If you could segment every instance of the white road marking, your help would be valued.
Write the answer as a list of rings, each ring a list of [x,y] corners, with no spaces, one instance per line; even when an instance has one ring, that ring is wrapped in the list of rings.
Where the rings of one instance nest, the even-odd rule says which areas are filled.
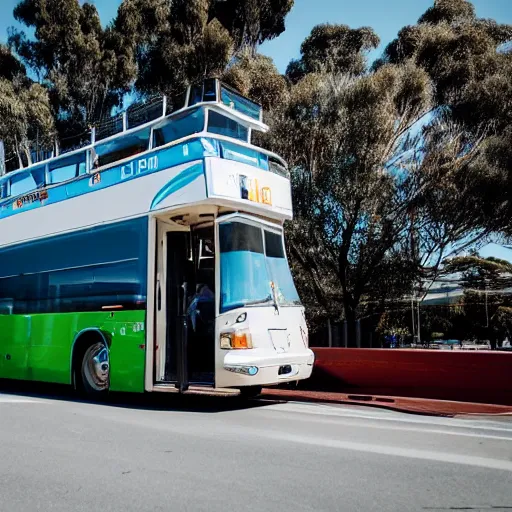
[[[329,448],[356,451],[391,456],[417,459],[473,466],[485,468],[512,472],[512,461],[450,453],[430,451],[411,448],[405,448],[394,446],[387,446],[374,444],[344,441],[306,436],[295,435],[287,433],[283,434],[276,432],[267,432],[262,434],[267,438],[276,439],[283,442],[288,442],[304,444]]]
[[[357,421],[350,421],[350,426],[355,427],[360,427],[373,429],[424,433],[486,439],[512,441],[512,423],[510,428],[500,428],[482,425],[466,424],[440,423],[434,422],[432,425],[424,421],[420,423],[423,426],[413,426],[418,422],[400,418],[389,418],[378,416],[361,415],[341,413],[343,414],[332,414],[315,411],[308,411],[305,413],[327,416],[337,416],[343,418],[353,418]],[[509,436],[501,436],[490,433],[484,433],[488,431],[491,432],[501,432],[509,434]],[[358,421],[356,419],[374,420],[374,423],[367,421]],[[449,427],[453,430],[448,430],[448,428],[430,428],[433,427],[441,427],[443,426]],[[409,426],[403,426],[399,423],[409,423]],[[388,424],[379,424],[380,421],[388,422]],[[390,421],[398,423],[394,425],[389,424]],[[472,430],[475,432],[468,432],[463,430]],[[433,417],[431,419],[435,420],[440,419]]]
[[[3,403],[43,403],[43,401],[41,400],[35,399],[23,398],[13,395],[4,395],[0,394],[0,404]]]
[[[297,402],[290,402],[286,404],[279,404],[266,406],[264,410],[268,410],[325,416],[371,420],[378,422],[383,422],[414,425],[424,425],[426,428],[419,428],[409,427],[404,430],[411,429],[425,431],[430,427],[435,426],[443,426],[447,427],[478,431],[488,431],[508,433],[512,434],[512,420],[505,426],[496,426],[496,423],[491,420],[459,419],[436,417],[435,416],[421,417],[409,415],[393,411],[383,411],[378,414],[339,407],[324,405],[308,404],[304,404]],[[375,427],[365,423],[365,425],[374,428],[387,428],[394,429],[397,427],[390,425],[386,427],[379,425]]]

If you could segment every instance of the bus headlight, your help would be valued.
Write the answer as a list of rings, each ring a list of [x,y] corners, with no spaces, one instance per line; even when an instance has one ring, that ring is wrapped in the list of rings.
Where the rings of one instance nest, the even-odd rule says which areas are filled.
[[[224,366],[224,369],[231,372],[241,374],[252,376],[254,376],[258,373],[259,369],[258,367],[254,366],[245,366],[235,365],[237,366],[227,365],[229,366]]]
[[[223,349],[251,349],[253,348],[251,335],[248,329],[237,329],[237,330],[225,332],[221,333],[220,338],[220,347]]]

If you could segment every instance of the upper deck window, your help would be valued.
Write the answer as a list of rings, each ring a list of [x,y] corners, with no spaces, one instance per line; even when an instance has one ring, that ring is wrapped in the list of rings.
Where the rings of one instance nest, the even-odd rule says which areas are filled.
[[[208,118],[208,132],[227,136],[228,137],[248,142],[248,129],[235,121],[214,111],[209,111]]]
[[[94,148],[97,158],[97,162],[93,161],[94,167],[100,167],[129,157],[143,152],[149,149],[150,127],[136,132],[120,136],[120,137],[97,146]]]
[[[225,105],[251,118],[259,121],[262,110],[261,106],[254,102],[240,95],[224,86],[221,86],[221,102]]]
[[[217,101],[217,79],[207,79],[201,84],[190,87],[190,93],[189,97],[188,106],[191,106],[201,102],[213,102]]]
[[[269,167],[271,171],[275,174],[282,176],[288,179],[290,179],[290,174],[286,167],[274,157],[269,157]]]
[[[25,194],[38,188],[44,186],[45,180],[44,173],[45,175],[45,170],[44,166],[32,170],[13,175],[10,179],[10,195],[13,197],[20,195]]]
[[[60,159],[50,164],[49,169],[49,184],[54,184],[64,182],[86,173],[86,153],[84,152],[79,154]]]
[[[168,120],[162,125],[154,130],[154,147],[158,147],[190,135],[203,131],[204,127],[204,114],[203,110],[197,110],[181,114]]]

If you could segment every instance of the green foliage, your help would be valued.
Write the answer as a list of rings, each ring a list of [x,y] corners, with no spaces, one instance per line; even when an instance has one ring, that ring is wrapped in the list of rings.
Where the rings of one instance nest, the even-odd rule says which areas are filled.
[[[0,140],[4,141],[6,153],[7,169],[12,169],[31,163],[31,151],[36,149],[51,148],[55,131],[54,120],[47,90],[39,84],[33,82],[26,76],[26,69],[6,45],[0,45]]]
[[[512,286],[512,263],[494,257],[482,258],[477,255],[455,257],[448,260],[444,263],[443,273],[447,275],[454,274],[460,275],[460,282],[464,288],[483,290],[502,290]]]
[[[481,216],[479,222],[508,235],[512,235],[512,229],[510,197],[504,192],[510,185],[510,132],[512,124],[512,85],[510,79],[512,72],[512,52],[501,49],[502,44],[512,40],[512,25],[499,24],[492,20],[478,18],[473,5],[468,0],[438,0],[419,20],[417,25],[405,27],[399,32],[398,37],[387,46],[383,58],[376,64],[376,68],[386,63],[398,63],[412,60],[419,66],[427,71],[435,87],[435,104],[451,120],[473,134],[479,134],[486,137],[483,148],[475,165],[474,180],[466,189],[466,198],[479,206],[474,212]]]
[[[273,67],[259,55],[254,64],[248,64],[248,57],[255,57],[257,45],[280,34],[284,29],[284,18],[293,5],[293,0],[264,1],[248,0],[180,0],[172,2],[168,0],[124,0],[120,7],[114,25],[115,30],[130,48],[137,66],[138,74],[135,86],[142,93],[163,92],[171,96],[181,93],[186,86],[212,76],[222,76],[235,56],[239,57],[230,75],[232,81],[239,82],[242,74],[252,73],[252,78],[244,78],[254,83],[252,90],[257,94],[262,87],[255,82],[264,82],[263,76],[256,77],[255,72],[258,65],[262,73]],[[272,84],[263,87],[267,92],[260,93],[263,98],[270,94]],[[244,56],[244,51],[251,52]]]
[[[420,18],[418,23],[423,23],[438,24],[443,22],[452,23],[470,22],[476,19],[475,9],[471,2],[464,0],[437,0]]]
[[[311,33],[301,45],[301,58],[290,62],[286,74],[291,81],[296,83],[309,73],[327,72],[336,73],[346,73],[358,75],[362,74],[366,68],[366,52],[379,46],[380,40],[374,31],[368,27],[353,29],[345,25],[322,24],[314,27]]]
[[[508,26],[477,18],[470,2],[441,0],[420,19],[419,25],[404,28],[370,73],[365,66],[365,52],[379,44],[371,29],[353,30],[344,26],[323,25],[316,27],[301,46],[301,59],[291,62],[286,73],[292,84],[288,99],[272,113],[272,131],[267,143],[291,162],[296,221],[288,228],[291,251],[299,281],[308,289],[304,296],[321,304],[328,315],[353,319],[411,290],[414,282],[435,276],[446,250],[457,250],[489,233],[510,212],[508,193],[510,157],[506,142],[497,152],[502,137],[491,134],[499,122],[508,127],[508,54],[498,53],[497,49],[512,33]],[[489,211],[500,203],[500,220]],[[489,201],[492,190],[502,201]],[[478,187],[490,190],[483,198]]]
[[[6,79],[10,81],[26,76],[26,71],[25,67],[12,53],[8,46],[0,44],[0,78]]]
[[[129,48],[134,59],[133,64],[137,70],[136,88],[143,93],[162,92],[172,95],[180,93],[188,84],[210,76],[218,75],[224,68],[232,55],[232,41],[227,31],[215,20],[209,24],[210,4],[208,0],[178,1],[174,2],[158,0],[124,0],[119,8],[118,15],[113,25],[116,31]]]
[[[382,62],[398,63],[413,59],[416,64],[427,71],[436,85],[436,100],[439,105],[449,105],[453,110],[455,118],[475,127],[481,123],[496,119],[496,99],[499,95],[498,103],[503,100],[502,91],[509,95],[506,87],[510,73],[511,54],[496,52],[499,46],[512,38],[512,25],[497,24],[494,20],[477,19],[472,3],[465,0],[438,0],[420,19],[417,25],[405,27],[399,32],[398,38],[391,42],[386,48]],[[492,93],[492,84],[499,86]]]
[[[512,124],[500,133],[488,137],[484,142],[482,150],[473,166],[474,173],[477,177],[469,183],[468,200],[476,206],[476,211],[481,212],[480,223],[489,226],[493,231],[502,233],[509,237],[512,237],[512,202],[510,196],[510,190],[512,190],[512,143]]]
[[[267,112],[276,107],[286,98],[287,92],[287,85],[284,77],[280,75],[271,58],[259,54],[253,55],[246,51],[241,54],[222,76],[222,80],[227,84],[232,86],[246,96],[260,103]]]
[[[462,197],[454,196],[452,184],[464,176],[476,152],[467,150],[465,138],[451,126],[433,122],[413,136],[410,129],[432,111],[433,86],[428,73],[411,62],[396,65],[388,64],[371,73],[355,77],[330,73],[310,73],[291,88],[287,101],[274,112],[272,129],[267,142],[272,149],[284,155],[292,166],[295,220],[288,230],[290,251],[299,271],[307,276],[298,280],[312,289],[306,295],[323,305],[330,315],[346,318],[351,323],[374,303],[383,303],[411,291],[413,281],[432,266],[432,257],[441,255],[448,245],[463,241],[468,233],[467,208]]]
[[[383,336],[392,335],[396,335],[404,337],[410,335],[409,329],[404,325],[403,315],[399,314],[384,313],[380,318],[379,322],[376,328],[376,332]]]
[[[5,143],[7,156],[17,158],[19,165],[26,165],[31,163],[30,152],[36,148],[34,143],[37,139],[39,148],[51,148],[54,131],[54,121],[51,110],[47,91],[40,84],[31,84],[27,85],[20,81],[12,82],[0,77],[0,137]]]
[[[120,45],[121,40],[109,29],[103,30],[95,7],[89,3],[81,5],[75,0],[22,0],[15,8],[14,15],[17,20],[34,30],[34,39],[30,39],[23,31],[12,30],[8,41],[26,65],[48,89],[53,110],[61,136],[69,136],[73,125],[82,132],[92,122],[110,113],[113,106],[120,104],[123,93],[128,90],[130,82],[134,77],[135,69],[127,57],[128,51]]]
[[[294,0],[212,0],[212,17],[216,17],[233,38],[236,49],[249,48],[254,52],[257,46],[267,40],[275,38],[285,30],[285,18],[294,5]]]
[[[212,76],[221,76],[229,68],[227,78],[239,84],[243,82],[245,90],[258,99],[268,108],[276,103],[285,89],[285,82],[269,59],[255,54],[258,44],[275,37],[284,30],[284,18],[293,6],[293,0],[226,0],[123,0],[115,20],[105,30],[102,26],[97,11],[92,3],[75,0],[21,0],[14,10],[14,18],[34,32],[31,38],[23,31],[11,29],[9,44],[20,60],[5,45],[0,45],[0,77],[12,82],[25,80],[24,90],[31,90],[30,80],[26,78],[26,69],[47,89],[53,117],[52,130],[55,125],[61,138],[69,138],[82,133],[99,120],[109,115],[114,107],[121,106],[125,92],[134,91],[143,95],[158,92],[173,95],[182,92],[186,86]],[[3,103],[13,109],[18,103],[11,101],[11,90],[6,85]],[[20,150],[19,141],[11,147]],[[39,137],[41,142],[51,131]],[[36,132],[44,127],[39,122]]]

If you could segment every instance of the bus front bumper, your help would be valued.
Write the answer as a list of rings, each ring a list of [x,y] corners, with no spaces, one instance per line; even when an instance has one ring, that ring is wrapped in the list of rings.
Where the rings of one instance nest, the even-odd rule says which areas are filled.
[[[315,358],[313,352],[309,349],[298,353],[290,353],[276,354],[270,357],[254,357],[235,351],[228,353],[224,359],[222,374],[223,387],[258,386],[268,386],[308,379],[311,375]]]

